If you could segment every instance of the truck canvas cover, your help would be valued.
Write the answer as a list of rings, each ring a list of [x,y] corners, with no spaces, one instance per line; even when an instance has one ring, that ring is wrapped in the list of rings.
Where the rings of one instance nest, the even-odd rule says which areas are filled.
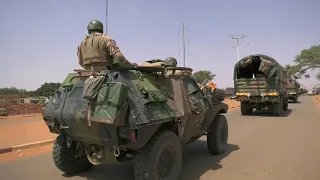
[[[294,79],[292,77],[288,77],[287,82],[287,87],[288,91],[293,92],[298,92],[300,88],[300,84]]]
[[[235,87],[237,92],[248,92],[252,93],[259,96],[261,92],[268,92],[273,91],[282,92],[286,91],[287,81],[287,76],[285,72],[283,67],[274,59],[268,56],[260,54],[252,55],[243,58],[235,65],[234,70],[234,77]]]

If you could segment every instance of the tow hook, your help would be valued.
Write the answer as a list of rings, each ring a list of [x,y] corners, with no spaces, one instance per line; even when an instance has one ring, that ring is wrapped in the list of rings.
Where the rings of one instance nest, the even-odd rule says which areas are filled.
[[[67,143],[67,147],[70,148],[72,144],[72,142],[71,138],[67,137],[67,141],[66,139]]]
[[[119,147],[114,147],[114,154],[117,158],[118,157],[120,156],[120,152]]]

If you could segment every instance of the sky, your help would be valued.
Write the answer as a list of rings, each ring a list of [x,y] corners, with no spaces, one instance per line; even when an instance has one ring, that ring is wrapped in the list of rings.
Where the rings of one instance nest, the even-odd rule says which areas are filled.
[[[247,35],[244,39],[240,40],[240,44],[251,43],[240,48],[240,57],[259,53],[273,57],[283,65],[290,64],[301,51],[320,44],[320,1],[314,0],[226,0],[222,1],[200,0],[109,0],[108,7],[108,18],[106,14],[106,0],[9,0],[0,2],[0,59],[1,63],[0,80],[0,88],[13,86],[30,90],[35,90],[42,84],[46,82],[62,82],[69,72],[80,68],[77,61],[77,47],[87,33],[87,24],[92,20],[101,20],[105,25],[107,20],[107,34],[115,39],[123,53],[129,61],[138,63],[156,58],[163,59],[170,56],[178,58],[178,64],[183,65],[181,45],[181,33],[179,34],[183,21],[188,29],[186,65],[196,70],[208,70],[216,74],[214,81],[221,88],[233,86],[233,68],[237,60],[236,49],[228,47],[236,44],[235,40],[230,39],[230,35]],[[313,77],[317,73],[312,71],[310,79],[298,81],[309,88],[320,82]]]

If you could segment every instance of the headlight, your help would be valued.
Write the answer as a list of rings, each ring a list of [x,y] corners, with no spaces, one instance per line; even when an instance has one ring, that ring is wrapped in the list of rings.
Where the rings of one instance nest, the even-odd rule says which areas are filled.
[[[247,97],[251,97],[249,96],[252,94],[248,93],[246,95]]]
[[[266,94],[262,92],[261,95],[263,97],[265,97]]]

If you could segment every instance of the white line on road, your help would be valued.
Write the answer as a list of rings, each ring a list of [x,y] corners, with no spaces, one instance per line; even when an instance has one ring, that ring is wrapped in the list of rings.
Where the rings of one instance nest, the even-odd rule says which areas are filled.
[[[245,128],[249,126],[251,126],[251,124],[248,124],[243,127]]]

